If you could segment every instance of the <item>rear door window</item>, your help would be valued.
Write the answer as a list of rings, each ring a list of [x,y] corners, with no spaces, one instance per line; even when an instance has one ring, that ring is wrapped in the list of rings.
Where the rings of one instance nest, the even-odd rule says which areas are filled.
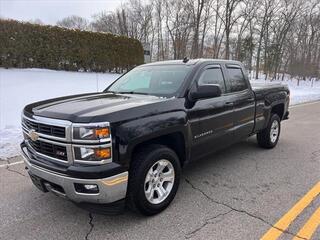
[[[230,90],[231,92],[235,92],[242,91],[248,88],[247,83],[245,79],[242,71],[241,68],[237,68],[229,67],[227,69],[229,76],[230,86]]]

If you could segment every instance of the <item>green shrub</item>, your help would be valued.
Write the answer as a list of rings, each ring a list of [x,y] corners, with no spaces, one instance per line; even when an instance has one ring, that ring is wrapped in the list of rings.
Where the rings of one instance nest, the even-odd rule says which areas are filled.
[[[60,70],[78,71],[79,70],[99,72],[112,71],[121,72],[132,68],[137,65],[142,64],[144,59],[142,44],[137,40],[122,36],[117,36],[112,34],[75,30],[71,30],[54,26],[44,26],[10,20],[0,20],[0,67],[11,68],[44,68]]]

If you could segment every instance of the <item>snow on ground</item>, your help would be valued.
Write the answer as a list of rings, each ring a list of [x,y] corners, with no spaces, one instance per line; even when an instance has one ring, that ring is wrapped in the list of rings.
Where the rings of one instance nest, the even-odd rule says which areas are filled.
[[[22,140],[20,124],[20,120],[21,112],[24,106],[30,103],[41,100],[62,96],[81,93],[101,91],[104,89],[117,78],[120,74],[100,73],[92,73],[76,72],[58,71],[43,69],[6,69],[0,68],[0,159],[5,159],[19,154],[19,144]]]
[[[118,74],[98,73],[91,73],[58,71],[42,69],[6,69],[0,68],[0,161],[19,154],[19,144],[22,140],[20,124],[20,117],[23,107],[29,103],[50,98],[67,95],[81,93],[100,91],[107,87],[111,83],[119,76]],[[300,86],[297,86],[297,80],[287,80],[281,82],[288,84],[291,92],[291,105],[311,101],[320,100],[320,81],[315,81],[313,87],[311,87],[311,81],[300,81]],[[258,80],[251,80],[254,82],[269,84],[271,81],[265,81],[262,75]]]

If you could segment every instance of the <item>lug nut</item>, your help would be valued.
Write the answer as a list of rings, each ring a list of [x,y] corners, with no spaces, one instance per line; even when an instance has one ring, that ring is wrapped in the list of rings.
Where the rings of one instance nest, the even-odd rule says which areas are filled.
[[[163,178],[160,178],[161,183],[163,180]]]

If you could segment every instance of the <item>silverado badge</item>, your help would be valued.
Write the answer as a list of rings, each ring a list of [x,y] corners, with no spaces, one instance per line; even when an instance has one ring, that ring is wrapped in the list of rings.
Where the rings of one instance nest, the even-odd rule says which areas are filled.
[[[32,141],[34,141],[38,140],[39,136],[37,132],[33,129],[32,128],[29,132],[29,137],[30,137]]]

